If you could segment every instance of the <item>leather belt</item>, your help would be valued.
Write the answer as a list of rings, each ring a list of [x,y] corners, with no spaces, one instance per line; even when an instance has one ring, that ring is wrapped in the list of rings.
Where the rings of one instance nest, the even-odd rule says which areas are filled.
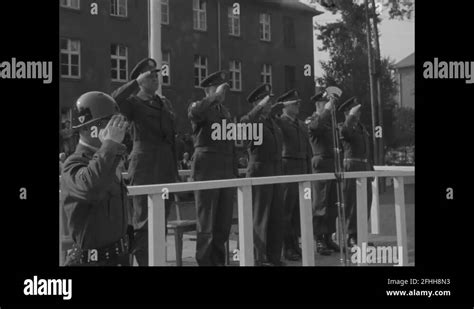
[[[368,163],[368,160],[367,159],[353,158],[344,158],[344,161],[351,161],[364,163]]]
[[[81,249],[76,243],[68,254],[71,254],[73,259],[77,259],[79,263],[83,264],[86,263],[98,262],[111,259],[121,255],[128,254],[130,250],[130,242],[129,237],[130,236],[126,235],[116,242],[108,246],[96,249]]]
[[[221,154],[229,155],[233,155],[233,152],[227,151],[221,148],[209,146],[197,146],[196,148],[195,146],[195,151],[208,152],[215,152]]]

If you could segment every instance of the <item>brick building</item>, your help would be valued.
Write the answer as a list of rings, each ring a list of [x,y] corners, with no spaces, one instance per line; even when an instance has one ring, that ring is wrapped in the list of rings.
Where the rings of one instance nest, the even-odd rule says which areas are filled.
[[[163,79],[162,93],[171,100],[178,115],[178,131],[190,133],[190,125],[186,113],[189,103],[203,96],[203,91],[196,86],[208,74],[221,69],[230,71],[232,89],[228,95],[228,104],[233,114],[238,117],[250,110],[246,98],[250,91],[264,81],[272,83],[274,95],[278,95],[293,87],[297,89],[304,100],[301,119],[313,112],[307,99],[314,93],[313,62],[313,34],[312,17],[321,13],[295,0],[252,0],[161,0],[162,40],[163,62],[169,64],[169,75]],[[126,81],[133,66],[141,59],[148,55],[148,0],[60,0],[60,48],[61,60],[60,104],[63,121],[70,116],[70,109],[79,95],[87,91],[97,90],[110,93]],[[98,3],[98,15],[91,14],[92,3]],[[310,65],[309,76],[304,76],[305,65]],[[235,2],[239,4],[240,14],[236,14]]]

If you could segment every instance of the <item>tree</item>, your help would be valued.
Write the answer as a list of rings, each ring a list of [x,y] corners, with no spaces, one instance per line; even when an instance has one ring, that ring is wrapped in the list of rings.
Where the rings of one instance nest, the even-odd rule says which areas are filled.
[[[376,6],[378,2],[382,5],[382,9],[388,9],[390,19],[398,19],[402,20],[406,18],[409,19],[413,18],[415,8],[414,4],[414,0],[392,0],[382,1],[378,0],[380,1],[376,1]],[[333,13],[337,12],[340,6],[351,1],[345,0],[308,0],[309,5],[314,5],[317,3]],[[363,3],[363,0],[358,0],[354,1],[358,4]]]
[[[387,146],[391,146],[393,148],[404,146],[410,146],[414,145],[415,141],[415,122],[414,109],[405,107],[399,107],[394,110],[394,122],[393,126],[394,128],[394,137],[391,144]]]
[[[320,32],[317,37],[322,43],[320,50],[328,52],[330,61],[321,61],[321,65],[324,72],[322,77],[316,80],[323,86],[337,85],[347,94],[356,96],[362,104],[362,116],[361,121],[372,131],[369,79],[366,31],[366,23],[364,7],[363,3],[359,4],[348,1],[340,1],[337,5],[337,11],[341,14],[342,20],[324,25],[315,25]],[[384,135],[386,139],[392,135],[391,121],[391,113],[396,105],[394,98],[397,91],[397,84],[391,73],[391,68],[395,62],[387,57],[381,60],[381,68],[380,72],[381,76],[382,98],[384,113]]]

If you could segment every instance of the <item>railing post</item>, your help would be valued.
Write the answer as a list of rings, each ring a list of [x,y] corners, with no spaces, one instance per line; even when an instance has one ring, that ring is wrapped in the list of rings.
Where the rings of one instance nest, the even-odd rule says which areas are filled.
[[[166,238],[165,231],[166,227],[165,216],[165,202],[160,193],[159,194],[148,195],[148,248],[149,266],[166,266]]]
[[[396,224],[397,244],[398,248],[402,247],[402,252],[398,252],[398,257],[399,261],[398,266],[406,266],[408,263],[408,251],[407,242],[406,219],[405,206],[404,183],[404,177],[393,177],[394,186],[395,208]]]
[[[249,185],[246,186],[241,186],[237,188],[238,206],[239,235],[240,257],[239,255],[240,266],[254,266],[254,255],[253,234],[252,193],[252,187]]]
[[[379,234],[380,232],[379,217],[379,177],[375,177],[374,181],[372,181],[372,196],[371,215],[370,214],[371,221],[371,233],[374,234]]]
[[[300,214],[301,230],[302,252],[302,262],[303,266],[315,266],[314,249],[313,221],[312,205],[311,200],[311,186],[310,182],[299,182],[299,198]]]
[[[357,239],[359,250],[365,250],[368,245],[368,222],[367,201],[367,178],[358,178],[356,182],[357,192]],[[358,263],[358,266],[366,265],[366,263]],[[366,254],[362,253],[362,257]]]

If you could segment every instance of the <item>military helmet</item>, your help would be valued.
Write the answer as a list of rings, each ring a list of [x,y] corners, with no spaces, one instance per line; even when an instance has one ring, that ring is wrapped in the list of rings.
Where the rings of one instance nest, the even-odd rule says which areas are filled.
[[[73,118],[73,128],[78,129],[91,124],[102,119],[110,117],[115,114],[119,113],[119,108],[117,104],[113,98],[107,94],[102,92],[96,91],[92,91],[84,94],[80,96],[76,102],[75,110],[75,114]]]

